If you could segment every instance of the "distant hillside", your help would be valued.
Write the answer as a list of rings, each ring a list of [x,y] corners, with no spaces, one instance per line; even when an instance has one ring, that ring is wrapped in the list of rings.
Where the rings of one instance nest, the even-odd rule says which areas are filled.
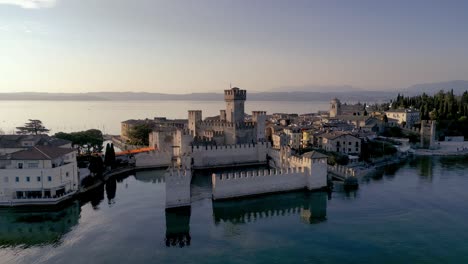
[[[318,92],[320,93],[324,91],[331,92],[341,92],[339,93],[348,92],[361,92],[365,89],[358,88],[348,85],[307,85],[303,86],[284,86],[276,88],[274,88],[268,91],[269,92],[286,92],[284,91],[293,92]]]
[[[161,100],[212,101],[222,101],[225,95],[221,93],[203,93],[181,94],[169,94],[138,92],[96,92],[94,93],[81,93],[67,94],[45,93],[0,93],[0,100],[58,100],[56,101],[67,100],[87,101],[94,100],[126,101]],[[304,102],[311,101],[328,101],[335,97],[340,98],[345,101],[375,102],[394,98],[398,92],[362,91],[336,92],[298,92],[270,92],[248,93],[247,100],[252,101],[300,101]]]
[[[0,100],[42,100],[65,101],[69,101],[73,100],[80,101],[103,100],[107,100],[104,98],[98,97],[87,94],[73,93],[39,93],[0,93]]]
[[[452,81],[432,83],[418,84],[409,87],[401,91],[406,95],[416,95],[424,93],[431,95],[435,94],[441,90],[449,91],[452,89],[454,90],[454,94],[462,94],[463,92],[468,90],[468,81],[464,80],[456,80]]]

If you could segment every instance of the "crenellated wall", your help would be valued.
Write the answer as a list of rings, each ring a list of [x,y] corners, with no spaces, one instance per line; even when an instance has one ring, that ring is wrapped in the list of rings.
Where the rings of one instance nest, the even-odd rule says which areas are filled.
[[[256,144],[244,144],[220,146],[196,146],[192,147],[193,166],[196,168],[211,167],[227,165],[258,163],[262,163],[266,162],[266,155],[269,144],[264,142]]]
[[[172,159],[172,154],[174,154],[170,151],[160,151],[157,150],[153,151],[135,154],[135,166],[138,167],[167,167],[171,165]]]
[[[231,173],[218,175],[212,173],[213,197],[214,200],[221,199],[226,199],[247,196],[270,193],[297,190],[306,188],[310,190],[315,189],[319,189],[327,186],[327,181],[326,162],[324,165],[321,160],[317,160],[313,165],[311,173],[304,167],[282,169],[262,170],[256,170],[252,171]]]
[[[327,171],[331,173],[336,175],[336,176],[344,178],[353,177],[359,176],[355,169],[340,165],[333,165],[335,166],[328,165],[327,167]]]
[[[191,202],[191,196],[190,187],[192,175],[191,170],[187,169],[175,169],[171,168],[167,170],[165,177],[166,201],[166,208],[172,208],[186,206],[190,206]]]

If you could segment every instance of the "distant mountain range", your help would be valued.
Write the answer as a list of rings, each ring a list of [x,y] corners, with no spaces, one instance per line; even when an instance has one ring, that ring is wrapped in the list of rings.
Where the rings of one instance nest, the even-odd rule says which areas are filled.
[[[403,89],[397,89],[385,91],[370,91],[349,86],[317,86],[289,87],[277,88],[267,92],[248,92],[248,100],[253,101],[327,101],[335,97],[340,98],[344,101],[378,102],[395,98],[398,93],[406,95],[416,95],[424,92],[428,94],[434,94],[441,90],[448,90],[453,89],[455,94],[461,94],[468,89],[468,81],[459,80],[453,81],[435,83],[419,84]],[[223,93],[202,93],[180,94],[171,94],[140,92],[103,92],[81,93],[42,93],[26,92],[24,93],[0,93],[0,100],[42,100],[65,101],[110,101],[149,100],[173,100],[216,101],[223,100]]]
[[[415,95],[425,93],[431,95],[436,93],[442,90],[449,91],[453,88],[454,93],[459,95],[468,90],[468,81],[464,80],[453,80],[455,81],[450,81],[433,83],[417,84],[409,87],[401,91],[406,95]]]

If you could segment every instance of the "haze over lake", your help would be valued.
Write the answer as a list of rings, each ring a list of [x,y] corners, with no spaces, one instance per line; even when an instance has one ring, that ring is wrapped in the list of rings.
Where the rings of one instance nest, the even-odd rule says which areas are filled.
[[[61,131],[66,132],[79,131],[94,128],[99,129],[108,134],[120,134],[120,122],[129,119],[137,119],[152,118],[159,116],[170,118],[187,118],[187,110],[203,110],[204,117],[218,115],[220,109],[225,109],[225,101],[0,101],[0,129],[6,133],[14,133],[15,127],[21,126],[29,119],[40,119],[47,128],[51,129],[51,134]],[[309,113],[328,109],[328,102],[324,101],[298,102],[280,101],[246,101],[246,114],[254,110],[266,110],[269,114],[278,112],[299,113]]]

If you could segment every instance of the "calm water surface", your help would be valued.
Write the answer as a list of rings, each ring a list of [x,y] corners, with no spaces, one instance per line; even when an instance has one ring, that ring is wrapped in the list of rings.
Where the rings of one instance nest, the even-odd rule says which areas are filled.
[[[0,210],[0,263],[283,263],[468,263],[468,158],[425,158],[412,160],[401,166],[389,167],[382,173],[361,182],[360,189],[354,192],[345,192],[338,184],[332,194],[299,192],[282,194],[227,202],[212,202],[210,198],[210,181],[207,175],[200,174],[195,176],[192,183],[192,209],[169,212],[164,211],[165,184],[162,171],[146,171],[111,181],[81,202],[75,202],[60,210],[49,212],[29,212],[5,209]]]
[[[162,116],[170,118],[187,118],[187,110],[203,110],[203,117],[219,115],[219,109],[225,109],[225,103],[221,101],[4,101],[0,101],[0,129],[7,133],[14,133],[16,127],[23,125],[29,119],[40,119],[47,128],[51,129],[52,134],[60,131],[69,132],[97,128],[108,134],[120,134],[120,122],[129,119],[141,119]],[[292,102],[282,101],[278,102],[266,101],[247,101],[245,111],[250,114],[254,110],[264,110],[270,113],[280,112],[293,113],[309,113],[328,109],[328,102]]]

